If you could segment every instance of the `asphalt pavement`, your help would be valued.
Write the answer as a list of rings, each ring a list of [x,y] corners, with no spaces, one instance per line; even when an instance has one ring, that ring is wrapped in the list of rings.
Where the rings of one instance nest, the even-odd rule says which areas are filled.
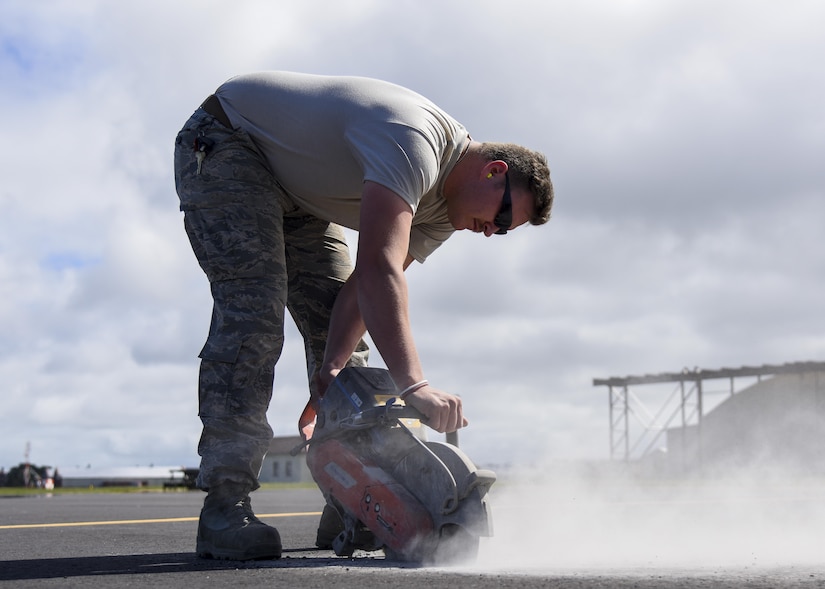
[[[314,533],[324,502],[318,490],[307,488],[262,489],[253,494],[253,507],[260,517],[280,530],[284,545],[283,558],[271,561],[235,562],[198,559],[194,554],[194,540],[203,494],[198,491],[61,494],[38,496],[0,497],[0,587],[262,587],[426,587],[430,589],[465,587],[562,587],[567,588],[602,587],[618,588],[633,587],[825,587],[825,559],[818,561],[815,547],[798,558],[781,556],[762,560],[703,558],[699,550],[699,562],[670,557],[654,548],[668,542],[668,526],[652,530],[641,515],[657,509],[656,498],[645,497],[599,505],[573,499],[558,503],[559,490],[535,489],[525,495],[505,486],[500,493],[491,493],[494,520],[502,523],[493,538],[483,538],[478,562],[451,567],[429,568],[385,560],[382,553],[357,553],[350,559],[314,548]],[[794,493],[762,505],[784,506],[778,516],[783,523],[797,511],[784,509],[825,505],[822,495],[808,493],[804,502]],[[638,523],[655,538],[633,550],[630,530],[617,530],[615,526],[636,528]],[[806,546],[810,544],[810,519],[795,519]],[[709,507],[700,500],[686,507],[703,514]],[[709,555],[719,551],[710,535],[704,539]],[[772,545],[754,544],[767,555]],[[613,514],[621,512],[620,518],[604,516],[605,506]],[[753,534],[749,531],[738,540],[746,542]],[[730,542],[730,535],[722,534],[722,542]],[[769,525],[764,518],[759,520],[762,528]]]

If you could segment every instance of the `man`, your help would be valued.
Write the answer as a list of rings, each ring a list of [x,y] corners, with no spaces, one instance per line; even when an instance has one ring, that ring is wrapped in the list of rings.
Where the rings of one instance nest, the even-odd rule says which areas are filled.
[[[208,492],[200,518],[197,541],[198,556],[241,560],[280,557],[281,543],[278,531],[254,518],[248,493],[259,487],[257,476],[273,433],[265,418],[272,392],[273,370],[283,345],[284,309],[288,309],[304,339],[312,400],[317,398],[343,366],[367,364],[367,348],[361,337],[368,330],[404,400],[426,415],[429,427],[447,433],[466,425],[460,398],[429,384],[419,360],[409,324],[405,270],[414,259],[423,262],[453,231],[468,229],[485,235],[502,234],[525,223],[540,224],[548,221],[554,195],[545,157],[516,145],[476,143],[459,123],[422,96],[395,85],[373,79],[269,72],[235,77],[218,88],[188,120],[175,141],[175,179],[187,233],[198,260],[210,282],[214,303],[209,335],[200,356],[199,415],[204,425],[198,451],[202,458],[198,486]],[[353,269],[341,225],[359,231],[357,258]]]

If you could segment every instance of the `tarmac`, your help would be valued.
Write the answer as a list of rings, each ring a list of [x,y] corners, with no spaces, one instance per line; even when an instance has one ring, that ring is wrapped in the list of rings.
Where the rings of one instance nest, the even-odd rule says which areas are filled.
[[[771,491],[751,501],[746,512],[718,494],[692,493],[690,502],[668,490],[622,497],[621,493],[596,499],[581,487],[532,488],[505,486],[490,496],[496,530],[493,538],[483,538],[478,561],[449,567],[431,568],[385,560],[382,553],[357,553],[350,559],[314,547],[315,531],[324,500],[316,489],[303,487],[262,489],[252,494],[254,512],[281,532],[285,552],[280,560],[239,562],[198,559],[194,553],[194,540],[203,494],[197,491],[62,494],[0,497],[0,587],[260,587],[426,587],[430,589],[469,587],[570,588],[825,587],[825,542],[821,542],[825,495],[820,486]],[[745,544],[737,551],[725,552],[730,543]]]

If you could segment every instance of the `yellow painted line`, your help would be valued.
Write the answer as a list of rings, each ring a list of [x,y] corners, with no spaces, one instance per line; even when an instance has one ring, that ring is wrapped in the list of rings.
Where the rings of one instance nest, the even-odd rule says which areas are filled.
[[[157,523],[197,522],[199,517],[183,517],[181,518],[147,519],[135,520],[119,520],[80,522],[51,523],[33,524],[0,525],[0,530],[19,529],[46,528],[77,527],[109,525],[148,524]],[[302,512],[288,513],[266,514],[257,514],[257,518],[279,518],[309,516],[320,516],[322,512]]]

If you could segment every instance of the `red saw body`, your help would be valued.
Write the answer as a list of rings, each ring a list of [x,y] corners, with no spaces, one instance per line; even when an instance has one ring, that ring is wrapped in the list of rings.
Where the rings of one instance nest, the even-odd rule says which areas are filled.
[[[386,369],[351,367],[341,371],[320,400],[315,428],[307,454],[308,467],[327,502],[321,527],[336,526],[332,547],[339,556],[351,556],[356,549],[371,551],[383,549],[389,559],[426,564],[440,564],[476,558],[480,537],[493,535],[486,494],[496,479],[494,472],[478,469],[456,445],[426,441],[419,413],[398,400],[395,386]]]

